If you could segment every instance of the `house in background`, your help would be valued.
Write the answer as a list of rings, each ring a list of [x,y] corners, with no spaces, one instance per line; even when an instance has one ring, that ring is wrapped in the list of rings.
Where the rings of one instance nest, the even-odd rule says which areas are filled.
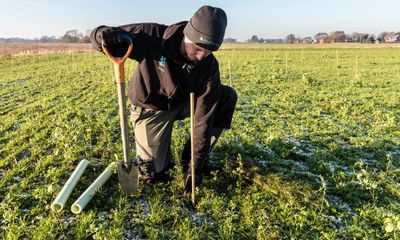
[[[391,35],[389,34],[385,36],[385,42],[388,43],[400,43],[400,36],[399,34],[395,35]]]
[[[319,39],[319,43],[332,43],[332,39],[333,41],[332,37],[326,36],[328,37],[321,38]]]

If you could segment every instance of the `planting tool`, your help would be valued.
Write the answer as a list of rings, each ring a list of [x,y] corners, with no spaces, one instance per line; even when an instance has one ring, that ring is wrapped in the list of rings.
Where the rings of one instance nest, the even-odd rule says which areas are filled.
[[[121,132],[123,148],[124,161],[119,162],[118,167],[118,177],[121,188],[125,193],[129,195],[134,193],[137,191],[139,179],[139,172],[137,164],[132,164],[130,159],[129,146],[128,136],[127,121],[126,106],[125,85],[125,81],[124,62],[129,56],[133,48],[132,43],[132,39],[126,36],[123,40],[129,44],[128,50],[123,57],[116,57],[112,56],[102,42],[102,49],[109,59],[113,62],[118,90],[119,111]]]
[[[84,159],[78,165],[57,196],[51,205],[52,210],[57,212],[61,212],[65,204],[76,185],[88,165],[88,161]]]
[[[195,123],[194,107],[195,109],[194,102],[194,94],[192,91],[190,94],[190,108],[191,136],[191,164],[190,162],[191,169],[191,173],[192,193],[192,204],[195,205],[195,168],[194,164],[195,158],[194,143],[195,137],[194,139]]]
[[[103,186],[112,175],[114,172],[117,164],[113,162],[107,166],[107,167],[102,173],[87,189],[73,204],[71,207],[71,211],[75,214],[79,214],[86,206],[90,201],[98,190]]]

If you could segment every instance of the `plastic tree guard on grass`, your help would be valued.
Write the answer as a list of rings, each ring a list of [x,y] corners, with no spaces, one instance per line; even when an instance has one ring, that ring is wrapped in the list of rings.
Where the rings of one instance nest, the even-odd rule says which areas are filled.
[[[118,164],[114,162],[110,164],[109,164],[105,170],[102,173],[88,188],[74,203],[71,207],[71,211],[75,214],[79,214],[86,206],[90,201],[98,190],[103,186],[112,175],[116,169],[117,165]]]
[[[53,211],[60,212],[63,208],[70,195],[78,182],[89,163],[88,161],[84,159],[78,165],[57,196],[51,205],[51,208]]]

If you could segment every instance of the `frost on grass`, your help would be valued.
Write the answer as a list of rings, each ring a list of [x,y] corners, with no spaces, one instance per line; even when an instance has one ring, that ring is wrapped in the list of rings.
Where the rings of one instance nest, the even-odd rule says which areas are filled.
[[[142,240],[144,239],[140,236],[137,236],[135,230],[129,229],[124,229],[124,233],[123,238],[125,240]]]
[[[15,176],[14,178],[13,176],[13,180],[17,182],[20,182],[22,179],[23,178],[19,176]]]
[[[351,208],[349,204],[343,201],[340,197],[328,194],[327,197],[330,203],[341,210],[352,214],[355,214],[355,211]]]
[[[188,217],[189,217],[191,223],[198,228],[199,228],[204,225],[214,226],[214,221],[209,217],[206,216],[206,215],[199,213],[195,211],[192,211],[186,208],[182,208],[182,212]]]
[[[144,198],[139,198],[141,199],[134,200],[130,203],[131,207],[134,211],[133,213],[127,215],[125,221],[126,223],[124,227],[123,239],[127,239],[142,240],[143,232],[143,226],[141,225],[145,219],[151,215],[151,208],[148,199]]]
[[[346,228],[345,224],[341,218],[340,217],[330,216],[332,215],[327,215],[323,214],[322,216],[323,216],[328,219],[335,225],[338,230],[344,230]]]
[[[20,128],[23,124],[22,123],[18,123],[14,125],[11,129],[11,131],[14,131]]]
[[[144,198],[142,198],[136,201],[132,201],[131,203],[131,207],[134,209],[140,209],[140,214],[143,216],[149,216],[150,214],[150,204],[148,200]]]

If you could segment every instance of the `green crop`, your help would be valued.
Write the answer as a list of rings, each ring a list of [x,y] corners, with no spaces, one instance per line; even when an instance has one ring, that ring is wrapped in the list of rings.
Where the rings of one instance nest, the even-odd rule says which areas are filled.
[[[189,136],[187,120],[175,124],[172,142],[172,155],[176,166],[170,172],[172,182],[141,186],[138,194],[127,198],[119,188],[117,177],[113,176],[96,195],[81,214],[75,215],[69,211],[70,206],[110,162],[122,159],[116,88],[113,78],[112,64],[100,53],[73,53],[0,57],[0,239],[236,239],[400,239],[400,49],[396,45],[366,48],[359,45],[333,45],[328,47],[276,45],[230,45],[215,54],[219,61],[222,83],[236,88],[239,97],[232,128],[224,133],[210,156],[210,161],[221,166],[224,170],[212,172],[197,190],[197,205],[193,209],[189,196],[183,194],[183,175],[179,158],[183,145]],[[49,206],[82,158],[91,162],[61,213],[55,213]],[[127,80],[137,63],[129,60],[126,66]]]

